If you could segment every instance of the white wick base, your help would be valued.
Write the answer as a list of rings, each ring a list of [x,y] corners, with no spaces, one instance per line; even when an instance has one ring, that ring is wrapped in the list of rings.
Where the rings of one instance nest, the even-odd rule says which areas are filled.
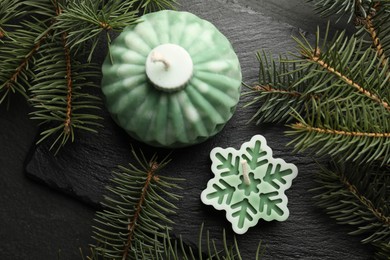
[[[191,78],[193,74],[193,63],[191,58],[187,51],[179,45],[171,44],[162,44],[153,49],[149,54],[146,60],[146,73],[148,78],[157,88],[168,92],[178,90],[185,86]]]

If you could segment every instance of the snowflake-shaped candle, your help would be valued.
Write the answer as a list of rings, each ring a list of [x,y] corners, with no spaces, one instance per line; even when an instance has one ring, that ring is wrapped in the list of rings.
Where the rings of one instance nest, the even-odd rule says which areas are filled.
[[[287,219],[289,215],[289,211],[287,207],[288,200],[284,192],[291,186],[293,180],[297,175],[297,167],[293,164],[287,163],[282,159],[272,157],[272,152],[271,148],[267,146],[265,138],[260,135],[255,135],[250,141],[243,144],[239,150],[230,147],[225,149],[218,147],[213,149],[210,155],[212,162],[211,169],[215,176],[208,182],[207,187],[201,194],[201,199],[206,205],[211,205],[218,210],[225,210],[227,219],[232,223],[233,230],[238,234],[243,234],[251,227],[256,225],[260,218],[269,221],[274,220],[283,221]]]

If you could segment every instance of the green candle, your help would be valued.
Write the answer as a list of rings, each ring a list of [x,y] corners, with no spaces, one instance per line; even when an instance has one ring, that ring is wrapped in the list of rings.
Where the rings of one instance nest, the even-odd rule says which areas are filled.
[[[114,120],[134,138],[154,146],[174,148],[187,146],[201,142],[218,133],[231,117],[239,100],[242,76],[239,61],[229,41],[217,28],[207,21],[187,12],[167,11],[161,11],[142,16],[138,24],[126,28],[113,42],[102,68],[103,73],[102,88],[106,101],[106,105]]]
[[[212,162],[211,170],[214,174],[214,178],[209,181],[206,188],[201,194],[201,198],[202,202],[208,205],[212,205],[216,210],[225,210],[227,219],[231,222],[233,230],[238,234],[243,234],[251,227],[256,225],[261,218],[267,221],[275,220],[282,221],[287,219],[289,215],[289,211],[287,207],[288,200],[284,192],[291,186],[292,180],[296,177],[298,172],[297,167],[293,164],[287,163],[282,159],[272,157],[272,152],[271,148],[267,146],[265,138],[260,135],[255,135],[249,142],[245,142],[239,150],[230,147],[225,149],[218,147],[212,150],[210,155]]]

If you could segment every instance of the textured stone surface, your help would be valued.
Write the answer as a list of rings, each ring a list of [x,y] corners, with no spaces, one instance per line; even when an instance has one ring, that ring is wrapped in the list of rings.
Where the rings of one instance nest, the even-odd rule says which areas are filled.
[[[60,260],[73,259],[79,259],[78,247],[83,247],[85,252],[90,242],[91,227],[94,210],[90,207],[47,187],[36,183],[25,177],[24,170],[24,161],[29,150],[33,143],[37,130],[36,123],[27,118],[30,110],[23,98],[19,97],[12,100],[9,112],[4,107],[0,107],[0,223],[0,259],[9,260],[30,259],[34,260],[47,259],[57,259],[58,250],[62,250]]]
[[[148,154],[156,151],[160,154],[166,154],[166,150],[151,148],[132,140],[114,123],[103,109],[104,127],[97,136],[81,134],[74,144],[67,146],[56,158],[49,152],[47,144],[34,147],[26,167],[27,175],[55,189],[72,196],[77,200],[68,200],[54,192],[26,181],[12,185],[14,176],[9,180],[1,174],[3,189],[7,191],[1,198],[7,206],[0,211],[5,229],[0,227],[1,237],[12,237],[5,247],[0,247],[0,259],[51,259],[62,241],[68,241],[66,249],[71,251],[63,253],[63,259],[74,259],[78,246],[87,245],[92,221],[84,218],[92,216],[87,204],[96,207],[101,199],[113,169],[119,164],[124,165],[131,161],[130,144],[143,150]],[[291,140],[283,134],[285,127],[273,125],[256,126],[247,122],[253,113],[253,108],[244,109],[245,99],[242,99],[235,115],[220,134],[204,143],[188,148],[175,150],[172,155],[172,161],[165,170],[164,174],[187,179],[178,193],[184,197],[176,204],[179,208],[178,213],[175,217],[174,235],[181,234],[187,243],[196,244],[199,227],[203,221],[206,228],[210,229],[213,237],[220,237],[223,228],[227,229],[230,242],[232,233],[229,222],[225,218],[224,214],[202,204],[199,197],[207,182],[211,177],[209,153],[213,147],[219,146],[224,148],[230,146],[236,148],[256,134],[264,135],[275,156],[297,165],[299,172],[291,187],[286,193],[289,199],[290,218],[284,222],[269,222],[261,221],[244,235],[238,237],[244,259],[252,259],[259,240],[268,246],[265,259],[366,259],[370,253],[369,249],[360,245],[359,238],[347,236],[350,229],[338,226],[316,207],[308,190],[314,187],[313,176],[318,167],[308,155],[292,155],[292,148],[285,145]],[[277,53],[292,50],[295,46],[290,36],[304,30],[313,31],[316,23],[325,24],[313,15],[309,6],[301,1],[214,0],[186,0],[181,3],[180,9],[192,12],[214,23],[231,41],[239,57],[243,71],[244,81],[248,83],[256,82],[258,66],[255,56],[257,50],[263,49]],[[26,152],[26,146],[31,143],[32,133],[24,133],[25,138],[18,140],[17,135],[18,131],[25,131],[23,125],[32,124],[25,120],[15,123],[13,116],[6,115],[1,122],[9,120],[18,125],[0,129],[2,140],[7,141],[5,136],[11,131],[13,135],[12,141],[8,140],[8,146],[1,146],[2,164],[8,164],[7,158],[13,162],[5,171],[8,175],[23,172],[20,163]],[[19,226],[24,233],[11,234],[11,226]],[[16,150],[18,158],[10,157],[8,149],[12,149],[14,155]],[[17,142],[22,148],[10,146],[11,142]],[[22,207],[12,206],[10,201],[16,201]],[[78,199],[85,202],[84,207],[77,203]],[[21,244],[27,244],[27,251],[23,251]],[[60,220],[64,221],[65,226],[58,226]],[[76,239],[71,233],[77,228]],[[19,216],[8,215],[9,211]],[[29,252],[35,256],[29,258]],[[37,217],[37,210],[42,214]],[[25,222],[19,224],[18,219]]]

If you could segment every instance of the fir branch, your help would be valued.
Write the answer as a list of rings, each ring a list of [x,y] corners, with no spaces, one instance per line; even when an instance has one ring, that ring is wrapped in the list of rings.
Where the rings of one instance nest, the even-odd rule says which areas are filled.
[[[96,245],[91,245],[91,255],[87,258],[91,260],[106,259],[153,259],[157,260],[178,259],[196,260],[209,259],[224,259],[237,260],[242,259],[235,236],[233,245],[228,245],[225,231],[223,231],[222,241],[223,249],[217,249],[215,240],[210,238],[209,230],[206,234],[206,239],[204,239],[203,223],[200,229],[197,247],[197,251],[184,243],[181,237],[177,239],[173,239],[170,234],[172,222],[167,215],[175,214],[176,207],[170,201],[181,198],[173,193],[171,189],[179,189],[178,183],[180,179],[163,176],[162,171],[169,161],[167,158],[157,163],[157,157],[153,156],[150,160],[146,159],[142,152],[138,154],[133,150],[131,151],[138,165],[131,164],[127,167],[118,166],[118,171],[114,171],[113,185],[106,188],[109,194],[106,195],[102,204],[104,209],[96,213],[95,220],[98,224],[94,227],[93,237],[96,241]],[[264,253],[265,249],[259,242],[255,259],[259,260]],[[204,245],[208,250],[202,250]]]
[[[334,74],[345,82],[350,86],[354,87],[359,92],[363,94],[376,102],[380,103],[382,106],[388,110],[390,110],[390,108],[389,104],[381,99],[375,94],[365,89],[357,83],[355,82],[351,79],[344,75],[339,71],[338,71],[323,60],[322,60],[319,55],[320,51],[317,47],[317,50],[315,51],[315,55],[309,58],[310,59],[314,62],[318,64],[323,68]]]
[[[169,190],[179,187],[173,183],[179,181],[177,179],[161,176],[160,172],[168,162],[166,158],[159,163],[154,155],[151,160],[147,161],[143,155],[139,156],[133,150],[133,154],[139,164],[139,167],[129,163],[129,168],[119,166],[119,171],[114,172],[113,186],[107,188],[110,193],[102,204],[105,209],[96,213],[96,219],[98,226],[94,227],[94,238],[98,244],[92,246],[95,253],[90,259],[100,256],[117,259],[152,259],[153,255],[162,253],[164,249],[164,245],[161,241],[167,237],[166,230],[170,227],[166,227],[172,223],[167,214],[173,214],[176,207],[166,199],[177,200],[180,198]]]
[[[10,93],[18,92],[27,98],[26,89],[31,86],[30,82],[34,74],[29,67],[29,65],[35,55],[43,43],[47,38],[51,32],[51,30],[44,27],[44,25],[34,24],[25,22],[24,27],[30,29],[19,29],[12,33],[12,37],[19,41],[8,39],[3,43],[5,44],[2,48],[2,53],[0,54],[1,62],[4,68],[0,73],[0,104],[3,103]],[[45,33],[41,34],[43,30]]]
[[[313,47],[305,38],[295,39],[298,43],[300,55],[295,58],[288,58],[276,60],[257,54],[260,63],[259,84],[260,88],[256,88],[249,93],[256,95],[247,105],[256,105],[260,107],[251,119],[258,118],[257,123],[264,122],[288,122],[294,120],[299,122],[289,126],[293,128],[287,134],[299,135],[292,141],[295,145],[295,151],[302,151],[309,148],[317,148],[316,155],[326,155],[339,156],[344,159],[358,161],[363,164],[374,160],[381,160],[383,164],[390,162],[390,135],[390,107],[388,102],[390,98],[390,91],[387,85],[389,77],[379,64],[376,52],[370,49],[363,51],[364,45],[363,40],[353,37],[346,37],[344,33],[337,34],[331,41],[327,41],[327,32],[323,42],[320,47],[319,31],[317,31],[316,43]]]
[[[178,4],[176,0],[134,0],[134,6],[137,6],[137,9],[143,10],[144,15],[145,13],[157,11],[167,9],[175,9],[176,5]]]
[[[28,1],[22,1],[16,2],[12,0],[6,0],[0,4],[0,12],[3,12],[4,17],[0,18],[0,22],[5,23],[13,19],[17,19],[24,15],[26,15],[20,24],[14,26],[12,32],[7,32],[2,28],[4,36],[7,36],[3,42],[0,55],[0,64],[3,69],[0,72],[0,104],[12,93],[18,92],[27,98],[27,90],[31,85],[31,81],[34,76],[34,73],[31,67],[34,56],[38,51],[43,43],[52,32],[52,22],[51,20],[54,10],[50,10],[50,12],[42,12],[52,4],[48,1],[42,0],[38,0],[34,2]],[[31,6],[35,6],[33,10],[27,9]],[[0,27],[5,26],[0,24]]]
[[[390,140],[388,134],[390,130],[389,120],[390,116],[390,107],[388,103],[390,92],[386,85],[389,79],[386,71],[381,69],[376,54],[373,50],[360,51],[363,47],[362,41],[352,37],[348,38],[342,33],[329,43],[326,51],[322,52],[319,46],[319,32],[317,32],[317,42],[313,48],[303,37],[303,40],[296,39],[300,47],[301,59],[307,60],[299,64],[301,70],[305,72],[304,77],[294,84],[301,84],[309,79],[317,79],[304,89],[306,93],[314,93],[323,95],[327,99],[313,100],[307,104],[306,114],[294,113],[300,124],[292,125],[293,131],[288,133],[302,134],[294,140],[296,150],[301,151],[311,147],[318,147],[317,154],[324,154],[328,153],[334,156],[339,155],[344,159],[358,161],[362,163],[380,159],[385,163],[390,162],[390,153],[388,147]],[[357,133],[371,133],[372,136],[366,136]],[[354,53],[362,53],[362,55],[354,56]],[[364,86],[358,82],[364,82]]]
[[[257,85],[250,87],[245,84],[243,84],[251,90],[242,95],[255,95],[252,101],[248,102],[244,107],[259,105],[260,107],[250,120],[251,121],[256,120],[256,124],[272,122],[278,123],[283,122],[288,122],[294,119],[291,115],[292,111],[299,110],[297,111],[303,112],[305,108],[304,104],[312,99],[317,99],[320,97],[317,95],[305,95],[304,93],[288,89],[289,88],[279,88],[269,85],[261,86],[263,85]],[[289,107],[286,107],[283,101],[285,100],[289,100]]]
[[[70,51],[66,44],[66,33],[63,33],[62,40],[65,54],[66,64],[66,79],[67,83],[66,84],[67,88],[67,92],[66,103],[67,104],[66,109],[66,116],[64,126],[64,130],[65,134],[69,134],[70,132],[72,117],[72,104],[73,84],[72,75],[71,58]]]
[[[376,219],[380,221],[384,225],[389,228],[390,228],[390,216],[386,216],[383,212],[381,208],[376,208],[374,204],[366,197],[362,194],[359,191],[356,186],[350,183],[346,176],[340,176],[340,180],[348,191],[370,212],[376,217]]]
[[[303,82],[299,85],[294,85],[305,73],[301,70],[297,70],[297,63],[290,64],[282,61],[288,58],[280,56],[276,59],[264,52],[257,52],[257,58],[260,65],[258,81],[252,88],[245,84],[243,84],[251,90],[242,95],[254,95],[253,100],[247,103],[244,107],[255,106],[259,106],[257,111],[249,121],[253,121],[256,120],[256,124],[272,122],[274,123],[289,122],[294,119],[291,115],[292,111],[304,112],[306,102],[310,102],[311,99],[317,99],[321,97],[318,95],[308,94],[304,93],[304,89],[307,84],[310,84],[311,79],[307,82]]]
[[[134,7],[134,1],[107,1],[102,4],[100,1],[87,0],[78,2],[77,1],[68,3],[67,5],[62,7],[63,10],[57,19],[56,28],[60,33],[66,31],[67,33],[67,44],[73,52],[77,52],[81,50],[86,50],[85,46],[88,46],[88,61],[90,61],[95,50],[98,44],[101,40],[101,34],[104,33],[107,40],[106,44],[109,44],[111,40],[109,32],[113,30],[118,31],[123,30],[126,26],[130,26],[134,24],[138,21],[137,15],[138,11]]]
[[[203,232],[204,227],[202,223],[202,225],[199,234],[198,245],[197,243],[198,251],[198,257],[195,257],[192,253],[191,247],[184,248],[183,243],[180,237],[179,242],[181,246],[181,253],[176,250],[174,259],[182,259],[201,260],[205,257],[210,260],[213,259],[217,259],[242,260],[239,246],[236,237],[233,237],[233,244],[228,246],[227,239],[225,230],[223,230],[222,239],[221,238],[223,250],[218,250],[215,244],[215,239],[210,239],[210,235],[208,229],[206,232],[206,238],[205,245],[207,249],[206,253],[203,253],[203,244],[204,230]],[[255,256],[253,259],[257,260],[261,259],[265,252],[265,247],[259,242]],[[161,259],[171,259],[167,258],[167,254],[165,254],[165,258]],[[191,254],[190,256],[187,254],[188,250]],[[178,257],[182,255],[184,257]]]
[[[371,92],[358,83],[352,79],[342,72],[342,68],[345,71],[351,72],[353,68],[343,68],[339,65],[339,69],[332,66],[322,57],[321,50],[318,46],[312,52],[313,48],[310,46],[305,46],[298,40],[301,46],[301,53],[307,60],[316,64],[322,69],[326,70],[340,79],[345,82],[349,86],[355,89],[360,93],[366,96],[372,100],[382,105],[386,109],[390,111],[390,107],[388,103],[382,99],[377,95]],[[332,59],[331,62],[335,64],[340,61],[342,61],[344,57],[338,57],[334,58],[335,54],[326,55],[327,58]],[[359,63],[366,61],[365,57],[369,56],[369,54],[363,55],[364,59],[359,61]],[[357,44],[353,41],[349,41],[350,46]],[[340,51],[340,49],[333,46],[329,48]],[[368,58],[366,62],[371,62]],[[317,33],[317,37],[319,37],[319,33]],[[340,42],[346,42],[345,40]],[[384,78],[390,78],[385,76]],[[372,85],[370,88],[374,88]],[[336,44],[337,46],[337,39]],[[361,67],[358,68],[361,69]]]
[[[290,125],[291,130],[287,131],[287,135],[294,135],[298,136],[289,144],[294,143],[295,151],[303,151],[309,148],[316,148],[315,154],[320,156],[325,155],[339,156],[342,160],[351,160],[362,164],[377,160],[384,164],[390,163],[390,115],[383,109],[367,106],[364,102],[360,103],[356,103],[347,100],[343,102],[331,101],[322,104],[312,101],[312,107],[306,109],[307,111],[305,118],[296,112],[293,114],[298,122]]]
[[[255,85],[252,89],[255,91],[263,92],[268,93],[274,94],[275,93],[283,95],[286,95],[290,97],[302,97],[302,93],[301,93],[297,91],[288,90],[282,89],[278,89],[270,85]]]
[[[2,0],[0,4],[0,43],[3,43],[3,38],[8,37],[9,37],[7,30],[12,28],[15,25],[11,22],[25,14],[26,10],[23,7],[23,1],[17,0]]]
[[[55,148],[55,154],[70,140],[73,142],[75,138],[75,129],[79,129],[90,132],[97,133],[96,128],[101,125],[97,121],[101,119],[101,116],[96,116],[93,112],[99,108],[99,98],[85,92],[87,89],[98,87],[90,80],[99,76],[97,66],[93,64],[82,64],[76,61],[74,57],[66,43],[67,39],[67,33],[63,31],[61,35],[54,33],[45,42],[42,46],[42,50],[38,52],[35,64],[37,68],[34,76],[35,78],[30,87],[31,94],[30,101],[36,110],[30,113],[32,119],[38,120],[49,127],[41,132],[41,138],[38,143],[52,137],[52,144],[50,149]],[[51,8],[57,18],[62,12],[62,8],[58,1],[53,1]]]
[[[146,11],[162,8],[173,7],[174,0],[165,0],[141,1],[134,0],[122,1],[95,1],[91,0],[79,1],[49,0],[5,0],[0,2],[0,40],[2,44],[0,55],[0,103],[4,102],[11,92],[19,92],[27,98],[31,95],[30,100],[36,110],[30,114],[32,118],[50,126],[41,133],[41,138],[38,143],[50,137],[54,137],[51,149],[56,148],[56,152],[70,140],[74,141],[76,128],[89,131],[96,132],[96,127],[100,125],[97,121],[101,117],[94,115],[93,110],[99,109],[97,105],[99,98],[86,93],[85,89],[97,86],[89,81],[93,78],[98,79],[100,70],[93,64],[82,64],[73,58],[79,54],[79,50],[89,51],[88,62],[90,62],[95,49],[101,38],[101,33],[105,32],[108,45],[111,41],[109,31],[120,30],[139,21],[137,17],[140,13],[141,6]],[[12,28],[11,33],[6,30]]]
[[[137,222],[140,217],[142,209],[145,203],[145,199],[150,187],[152,179],[158,182],[159,178],[156,174],[157,169],[158,171],[158,166],[157,162],[153,161],[151,161],[149,165],[150,165],[150,169],[146,172],[146,179],[141,190],[141,192],[140,197],[136,206],[135,207],[135,211],[128,225],[128,228],[129,232],[123,253],[122,259],[127,259],[132,243],[134,238],[134,234]]]
[[[301,123],[296,123],[291,125],[292,128],[297,130],[301,130],[309,132],[315,132],[323,134],[327,134],[337,136],[345,136],[360,137],[381,138],[390,138],[390,133],[377,133],[357,132],[353,132],[341,130],[337,130],[324,128],[312,127],[309,125]]]
[[[337,15],[339,21],[342,17],[346,16],[348,17],[347,21],[352,22],[354,17],[365,17],[367,16],[371,6],[376,3],[388,3],[388,0],[336,0],[332,1],[324,0],[308,0],[308,2],[313,2],[315,6],[315,11],[322,16],[327,17]]]
[[[320,194],[314,197],[319,201],[318,205],[326,210],[328,214],[342,224],[349,224],[358,228],[349,234],[356,235],[364,235],[367,237],[361,243],[370,243],[380,250],[387,250],[390,243],[390,194],[387,185],[390,181],[388,172],[379,169],[372,165],[361,166],[357,165],[348,165],[334,162],[331,169],[322,168],[318,176],[317,181],[321,186],[314,190]]]
[[[13,82],[16,82],[16,80],[22,71],[26,68],[28,63],[36,52],[37,52],[41,45],[46,39],[48,35],[49,35],[51,31],[49,30],[47,30],[45,34],[38,38],[37,42],[34,44],[32,48],[22,60],[20,65],[17,67],[12,75],[9,80],[7,80],[4,84],[5,88],[11,88]]]
[[[3,102],[6,96],[10,91],[11,89],[14,93],[16,89],[20,93],[24,94],[26,91],[22,85],[18,84],[17,83],[17,79],[19,76],[27,66],[30,60],[40,47],[42,43],[46,38],[48,34],[49,33],[45,34],[40,38],[38,40],[33,46],[32,48],[27,54],[21,61],[20,65],[16,68],[9,78],[9,79],[4,82],[1,86],[0,89],[1,89],[6,92],[5,93],[1,99],[0,104]]]
[[[390,255],[390,243],[382,243],[377,246],[375,246],[376,251],[375,254],[374,259],[379,260],[388,260]]]
[[[9,21],[16,18],[17,16],[15,13],[22,4],[23,3],[19,0],[3,0],[0,4],[0,26],[2,27]],[[18,16],[20,16],[21,14],[20,12]]]
[[[62,43],[64,50],[65,61],[66,67],[66,85],[67,89],[66,102],[66,115],[64,125],[64,130],[63,130],[65,135],[69,135],[70,131],[71,131],[72,115],[72,105],[73,85],[71,59],[70,49],[67,45],[67,32],[63,31],[61,37]],[[57,1],[54,2],[54,3],[56,10],[57,17],[61,15],[62,14],[62,10]]]
[[[383,47],[377,31],[378,30],[375,25],[373,21],[374,19],[374,14],[370,13],[370,15],[369,13],[365,19],[365,20],[364,24],[371,37],[372,41],[377,53],[378,58],[382,61],[381,62],[382,67],[387,67],[388,61],[388,59],[385,54],[384,47]],[[380,4],[378,1],[374,6],[375,13],[379,12]]]
[[[261,106],[255,115],[265,122],[273,120],[282,114],[286,120],[296,120],[296,123],[290,124],[291,130],[286,133],[298,136],[289,144],[294,143],[296,152],[315,147],[316,155],[329,155],[338,159],[333,169],[322,169],[318,179],[320,186],[317,190],[320,194],[316,198],[324,209],[341,224],[348,224],[358,227],[352,234],[363,234],[367,237],[361,242],[373,244],[377,251],[375,256],[379,259],[388,259],[390,248],[390,185],[389,167],[390,161],[390,91],[388,83],[390,79],[389,67],[390,33],[390,2],[386,0],[381,1],[361,0],[312,0],[317,6],[317,11],[324,15],[348,16],[350,21],[354,16],[359,19],[361,29],[357,34],[347,37],[344,32],[336,34],[332,40],[328,40],[329,25],[321,44],[318,30],[314,46],[304,37],[295,39],[298,45],[299,53],[293,58],[288,58],[275,62],[260,58],[259,88],[253,89],[254,98],[251,103]],[[295,79],[287,84],[281,84],[288,76]],[[361,36],[362,32],[368,32],[369,38]],[[273,100],[268,96],[275,96]]]
[[[161,252],[156,248],[154,248],[149,251],[150,255],[145,255],[145,248],[144,250],[141,243],[138,250],[144,253],[143,257],[153,256],[149,259],[160,260],[167,260],[172,259],[176,260],[181,259],[186,260],[219,259],[242,260],[239,246],[236,237],[233,238],[233,245],[228,244],[225,230],[223,230],[222,237],[218,240],[222,241],[222,249],[217,248],[215,239],[211,239],[209,230],[204,233],[204,225],[202,224],[200,228],[197,246],[197,255],[192,247],[185,244],[181,236],[177,239],[172,238],[168,230],[166,230],[166,236],[162,239],[163,249]],[[259,260],[265,255],[266,247],[260,242],[257,248],[254,259]],[[87,259],[99,260],[99,254],[94,247],[91,247],[91,256]],[[207,251],[203,253],[203,247],[206,245]],[[81,251],[82,260],[84,260],[83,252]],[[102,259],[113,259],[104,256]],[[206,233],[206,241],[203,240]],[[149,258],[141,258],[145,260]]]
[[[82,64],[76,61],[74,57],[68,51],[65,45],[63,37],[54,37],[44,43],[35,63],[41,70],[36,73],[33,85],[30,89],[31,93],[30,101],[35,109],[31,114],[31,118],[37,120],[50,127],[41,133],[41,138],[38,143],[42,142],[50,137],[54,137],[50,149],[55,148],[56,154],[69,140],[74,141],[75,134],[74,130],[79,129],[91,132],[96,133],[96,127],[101,126],[98,122],[102,118],[94,114],[94,110],[99,110],[100,99],[96,96],[87,93],[87,90],[98,86],[89,79],[98,77],[98,69],[96,65],[92,64]]]
[[[387,75],[390,75],[389,61],[390,49],[389,39],[390,25],[390,2],[386,3],[374,2],[367,16],[363,18],[357,17],[357,20],[362,20],[360,27],[361,27],[357,34],[364,38],[367,31],[369,36],[370,40],[367,41],[370,45],[375,50],[380,61],[381,65],[386,71]]]
[[[390,2],[387,0],[342,0],[331,1],[321,0],[308,0],[315,3],[317,12],[324,16],[338,15],[340,18],[345,15],[349,17],[348,22],[354,21],[355,26],[360,30],[357,34],[365,38],[367,32],[370,39],[368,42],[376,51],[382,67],[387,68],[387,74],[390,74],[390,70],[388,66],[388,56],[390,53],[389,34],[390,30]]]

